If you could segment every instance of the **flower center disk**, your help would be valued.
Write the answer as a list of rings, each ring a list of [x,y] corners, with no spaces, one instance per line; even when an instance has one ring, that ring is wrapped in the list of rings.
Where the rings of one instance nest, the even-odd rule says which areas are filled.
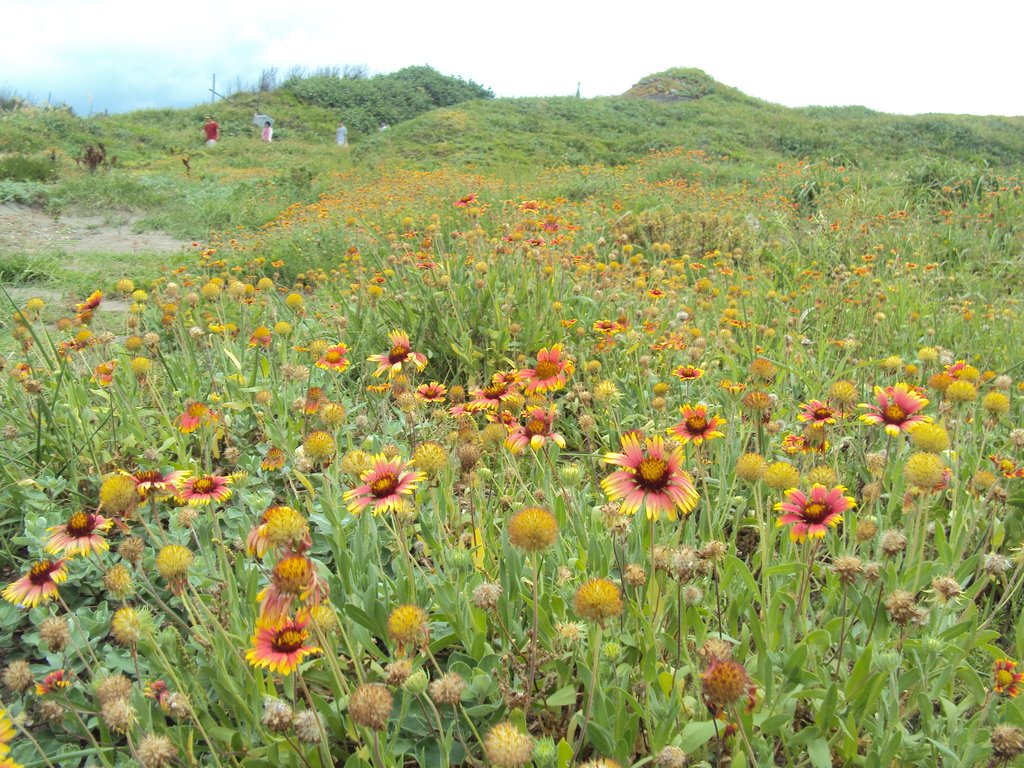
[[[302,647],[307,637],[307,633],[303,631],[299,631],[292,629],[287,629],[276,633],[271,644],[274,651],[285,653],[291,653]]]
[[[653,457],[646,457],[639,462],[636,472],[636,477],[638,484],[647,490],[654,491],[660,490],[666,486],[669,475],[667,462],[659,458]]]
[[[388,473],[370,483],[370,490],[376,497],[384,497],[389,495],[394,492],[398,485],[398,478],[392,473]]]
[[[892,404],[885,409],[884,414],[887,421],[891,423],[898,423],[904,420],[906,416],[905,410],[898,405]]]
[[[538,419],[532,419],[526,424],[526,433],[532,436],[545,435],[547,427],[545,421]]]
[[[803,512],[804,518],[813,522],[819,522],[827,516],[829,510],[828,506],[820,502],[810,502],[805,508]]]
[[[82,512],[78,512],[71,516],[66,526],[66,530],[69,535],[79,537],[90,533],[93,529],[92,521],[88,515]]]
[[[535,369],[535,376],[539,379],[547,379],[556,375],[559,370],[559,366],[555,363],[548,361],[543,361],[538,363]]]
[[[688,429],[692,432],[702,432],[706,430],[708,426],[708,422],[706,418],[702,416],[694,416],[687,419],[686,422]]]

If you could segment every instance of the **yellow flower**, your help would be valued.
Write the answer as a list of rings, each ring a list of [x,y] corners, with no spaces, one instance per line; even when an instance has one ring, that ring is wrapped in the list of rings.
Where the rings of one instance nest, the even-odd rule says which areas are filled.
[[[556,542],[558,531],[558,524],[552,513],[545,509],[538,507],[527,507],[512,517],[509,523],[508,530],[509,539],[512,545],[527,552],[538,552],[548,548]]]
[[[386,625],[388,634],[398,645],[411,644],[416,644],[427,638],[427,626],[428,616],[425,610],[416,605],[406,604],[395,608],[390,615]]]
[[[586,582],[579,587],[574,598],[574,611],[582,617],[593,620],[602,625],[606,619],[617,617],[623,611],[623,603],[619,587],[607,578],[598,578]]]

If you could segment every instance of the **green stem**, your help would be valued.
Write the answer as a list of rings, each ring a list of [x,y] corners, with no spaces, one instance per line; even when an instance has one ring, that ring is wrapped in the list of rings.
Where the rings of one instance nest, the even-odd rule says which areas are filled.
[[[569,764],[574,764],[585,741],[586,733],[592,713],[598,682],[599,657],[601,645],[602,631],[602,626],[598,623],[592,639],[593,646],[591,664],[591,676],[587,703],[581,728],[580,734],[573,750],[573,757]]]

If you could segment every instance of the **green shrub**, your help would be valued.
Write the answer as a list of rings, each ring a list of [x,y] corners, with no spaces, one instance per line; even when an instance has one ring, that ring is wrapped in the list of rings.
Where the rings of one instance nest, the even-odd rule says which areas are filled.
[[[50,158],[34,158],[22,156],[13,156],[0,160],[0,179],[19,181],[36,181],[43,182],[55,180],[58,176],[56,161]]]
[[[406,68],[394,73],[367,78],[341,78],[328,76],[294,77],[285,82],[284,88],[303,101],[338,111],[352,132],[374,132],[382,122],[392,125],[412,118],[438,107],[450,106],[474,99],[494,98],[492,92],[473,82],[443,75],[430,67],[420,66]]]

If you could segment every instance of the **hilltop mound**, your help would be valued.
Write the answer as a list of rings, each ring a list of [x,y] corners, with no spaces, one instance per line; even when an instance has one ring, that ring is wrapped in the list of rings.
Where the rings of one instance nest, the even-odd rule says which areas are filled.
[[[662,72],[646,76],[633,85],[623,96],[634,98],[642,98],[662,102],[694,101],[719,90],[719,85],[716,81],[701,70],[693,68],[673,68]]]

